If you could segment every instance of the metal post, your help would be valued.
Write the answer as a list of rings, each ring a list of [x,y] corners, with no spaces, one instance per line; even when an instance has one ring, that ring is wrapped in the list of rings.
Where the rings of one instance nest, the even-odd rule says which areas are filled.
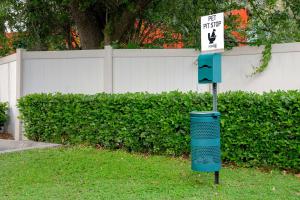
[[[217,83],[213,83],[213,85],[211,86],[213,86],[212,90],[213,94],[213,111],[215,111],[216,113],[217,109]]]
[[[215,174],[215,182],[213,183],[218,184],[219,184],[219,171],[216,171]]]
[[[213,89],[212,93],[213,91],[213,111],[215,111],[216,113],[217,109],[217,83],[213,83],[212,87],[213,85],[212,91]],[[214,176],[215,174],[215,182],[213,183],[218,184],[219,184],[219,171],[215,171]]]

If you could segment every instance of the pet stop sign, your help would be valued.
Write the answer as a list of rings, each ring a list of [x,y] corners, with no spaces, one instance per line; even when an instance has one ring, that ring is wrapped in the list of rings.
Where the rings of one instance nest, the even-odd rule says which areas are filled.
[[[215,14],[201,17],[201,50],[202,52],[211,51],[223,51],[224,49],[224,13],[217,13],[219,14]]]

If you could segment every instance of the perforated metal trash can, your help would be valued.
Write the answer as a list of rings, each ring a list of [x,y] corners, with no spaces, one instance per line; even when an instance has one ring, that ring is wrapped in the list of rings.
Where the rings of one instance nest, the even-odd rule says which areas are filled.
[[[190,112],[191,124],[190,131],[191,137],[191,148],[192,170],[196,171],[213,172],[219,171],[221,168],[221,161],[220,138],[220,112]]]

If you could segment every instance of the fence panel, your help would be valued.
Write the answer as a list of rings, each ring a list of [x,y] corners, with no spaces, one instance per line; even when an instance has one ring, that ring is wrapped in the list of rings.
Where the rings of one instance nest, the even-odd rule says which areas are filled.
[[[197,55],[195,51],[186,49],[187,50],[182,50],[178,49],[174,54],[174,50],[130,50],[132,51],[124,50],[116,50],[113,60],[113,90],[115,93],[136,92],[147,92],[156,93],[166,91],[178,90],[183,91],[197,91],[197,72],[196,59]],[[179,54],[181,50],[182,54]]]
[[[81,54],[75,55],[71,52],[53,52],[49,54],[48,52],[25,52],[22,68],[23,74],[23,91],[22,95],[33,93],[53,93],[57,92],[66,93],[78,93],[91,94],[103,92],[104,88],[103,83],[104,78],[103,73],[104,65],[103,50],[93,51],[82,51]]]

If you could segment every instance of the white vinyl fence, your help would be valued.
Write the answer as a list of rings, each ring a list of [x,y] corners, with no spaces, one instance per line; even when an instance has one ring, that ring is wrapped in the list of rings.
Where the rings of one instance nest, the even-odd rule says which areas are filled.
[[[192,49],[123,49],[113,50],[109,45],[103,50],[59,51],[32,52],[18,49],[16,54],[0,59],[0,101],[10,102],[10,121],[7,126],[7,130],[15,135],[15,139],[22,139],[21,126],[17,118],[16,102],[19,97],[33,93],[47,93],[52,92],[94,94],[102,92],[111,93],[140,92],[146,92],[156,93],[175,90],[184,91],[196,91],[200,92],[209,91],[209,85],[197,85],[197,59],[199,52]],[[250,77],[254,67],[258,66],[261,58],[262,47],[239,47],[224,53],[222,59],[222,83],[218,85],[221,92],[238,90],[258,92],[259,93],[272,90],[279,90],[300,89],[300,43],[272,45],[272,58],[268,67],[263,73]]]
[[[17,132],[15,131],[20,127],[16,127],[17,123],[18,125],[17,118],[18,115],[16,106],[17,100],[17,81],[16,83],[17,77],[17,58],[16,54],[14,54],[0,59],[0,102],[8,102],[9,104],[9,121],[5,128],[8,132],[13,133]],[[18,135],[14,138],[18,139]]]

